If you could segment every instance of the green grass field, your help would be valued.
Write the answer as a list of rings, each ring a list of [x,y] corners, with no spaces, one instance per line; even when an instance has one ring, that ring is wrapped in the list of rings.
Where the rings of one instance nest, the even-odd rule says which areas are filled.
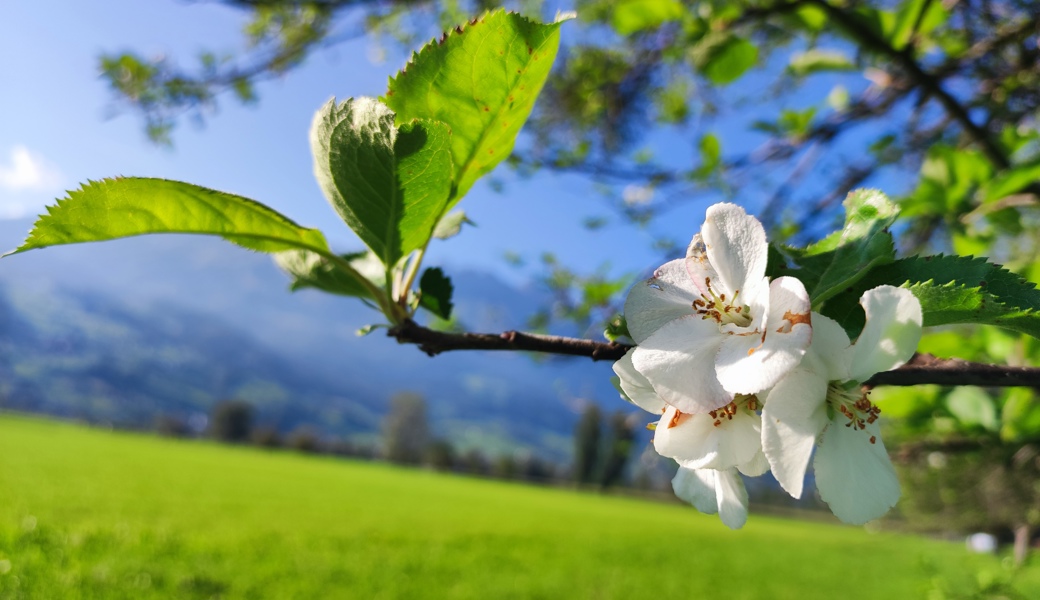
[[[890,534],[871,534],[857,528],[778,520],[754,514],[743,531],[731,532],[716,520],[682,506],[450,476],[370,464],[107,432],[8,414],[0,418],[0,598],[621,598],[798,598],[941,598],[929,591],[937,585],[964,593],[976,588],[979,575],[1005,577],[999,558],[968,555],[961,545]],[[1040,597],[1040,577],[1035,568],[1017,573],[1015,585],[1025,597]]]

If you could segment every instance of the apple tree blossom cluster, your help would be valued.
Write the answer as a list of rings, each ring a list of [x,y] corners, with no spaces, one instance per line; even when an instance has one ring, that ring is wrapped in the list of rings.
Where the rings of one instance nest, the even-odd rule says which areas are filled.
[[[672,482],[675,494],[704,513],[717,514],[728,527],[741,528],[747,520],[748,498],[742,476],[756,477],[770,471],[786,492],[797,499],[803,495],[806,472],[812,460],[818,492],[838,519],[858,525],[884,515],[900,498],[897,477],[881,440],[878,420],[880,411],[860,385],[875,373],[899,367],[913,355],[921,336],[922,308],[910,290],[884,285],[865,291],[859,299],[867,321],[854,343],[839,323],[814,311],[803,281],[791,276],[766,277],[768,246],[763,225],[735,204],[717,204],[709,208],[701,232],[694,236],[685,257],[661,265],[650,279],[636,284],[626,299],[625,312],[629,333],[637,345],[613,365],[622,397],[661,418],[652,427],[656,452],[675,460],[680,467]]]

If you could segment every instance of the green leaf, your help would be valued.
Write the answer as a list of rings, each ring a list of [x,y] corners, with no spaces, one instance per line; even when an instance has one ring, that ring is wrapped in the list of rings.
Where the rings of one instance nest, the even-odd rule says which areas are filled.
[[[550,71],[558,49],[560,23],[543,24],[498,9],[457,28],[413,55],[410,64],[390,81],[385,101],[397,114],[397,123],[424,118],[445,122],[451,130],[451,153],[455,170],[453,193],[449,208],[465,194],[477,179],[490,171],[511,153],[517,134],[529,115]]]
[[[721,162],[721,145],[718,137],[711,133],[706,133],[701,139],[699,145],[701,156],[701,164],[695,171],[697,177],[707,177],[718,168]]]
[[[697,65],[701,73],[710,80],[713,84],[721,86],[731,83],[740,77],[749,69],[756,64],[758,56],[758,48],[751,41],[732,35],[728,35],[719,42],[712,44],[704,56]]]
[[[473,221],[469,220],[464,211],[458,210],[445,215],[437,225],[432,236],[439,239],[447,239],[459,234],[463,224],[475,225]]]
[[[982,190],[983,201],[986,203],[995,202],[1004,198],[1020,192],[1028,186],[1040,182],[1040,162],[1029,164],[1017,165],[1001,173],[985,185]]]
[[[1007,397],[1001,411],[1001,418],[1002,422],[1001,435],[1002,439],[1010,441],[1025,439],[1035,439],[1040,433],[1040,403],[1037,402],[1036,393],[1032,388],[1009,388],[1005,393]]]
[[[974,386],[960,386],[951,391],[946,399],[947,408],[958,420],[961,424],[970,427],[980,427],[989,431],[996,431],[999,427],[998,417],[992,398],[981,388]]]
[[[305,250],[292,250],[275,254],[274,258],[277,265],[289,274],[293,280],[290,286],[291,291],[307,288],[314,288],[330,293],[354,297],[372,298],[370,288],[363,285],[356,278],[355,273],[366,277],[377,287],[383,275],[382,265],[378,258],[370,252],[364,252],[341,255],[342,261],[333,261],[316,253]],[[343,262],[354,268],[355,274],[343,269]]]
[[[344,220],[389,269],[403,256],[427,244],[438,221],[446,209],[451,187],[452,167],[449,146],[451,133],[445,124],[431,121],[410,121],[398,128],[394,124],[394,113],[379,101],[370,98],[346,99],[340,105],[331,100],[316,114],[311,131],[311,142],[315,163],[315,174],[326,197]]]
[[[625,36],[642,31],[656,28],[666,22],[681,20],[687,11],[679,0],[623,0],[614,3],[612,18],[612,26],[618,34]]]
[[[958,323],[991,324],[1040,338],[1040,292],[1034,284],[982,258],[937,255],[929,257],[915,257],[899,260],[876,268],[845,291],[828,301],[821,312],[842,324],[853,338],[862,330],[864,316],[858,305],[859,297],[864,291],[880,285],[906,286],[918,298],[922,306],[924,326],[934,326]]]
[[[277,252],[294,249],[303,249],[325,254],[331,254],[321,231],[300,226],[281,214],[253,200],[177,181],[143,178],[115,178],[88,183],[47,209],[47,213],[39,218],[24,243],[8,255],[55,245],[100,241],[156,233],[186,233],[218,236],[250,249],[266,252]]]
[[[915,34],[922,35],[929,33],[946,20],[948,13],[941,3],[930,0],[906,0],[895,15],[888,37],[893,47],[897,50],[901,50],[909,44]]]
[[[895,252],[892,237],[887,230],[898,214],[898,209],[878,190],[857,190],[850,193],[844,202],[846,216],[844,228],[803,250],[785,248],[790,263],[795,269],[783,273],[799,278],[805,286],[815,307],[819,306],[833,296],[840,293],[870,272],[871,268],[894,261]]]
[[[804,52],[793,54],[789,60],[788,71],[799,78],[815,73],[825,71],[848,71],[855,70],[855,65],[846,54],[838,50],[816,49],[811,49]]]
[[[433,267],[425,270],[420,280],[420,301],[419,305],[438,317],[445,320],[450,320],[453,307],[452,301],[453,285],[449,279],[440,268]]]

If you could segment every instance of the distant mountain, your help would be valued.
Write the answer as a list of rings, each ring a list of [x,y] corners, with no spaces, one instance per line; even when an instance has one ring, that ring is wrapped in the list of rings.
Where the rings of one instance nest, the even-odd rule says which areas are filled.
[[[315,424],[330,433],[348,435],[375,434],[390,397],[397,391],[418,391],[427,398],[435,430],[461,445],[527,447],[558,458],[567,455],[577,409],[587,400],[602,402],[607,409],[625,408],[609,383],[610,366],[579,359],[537,360],[515,353],[450,353],[432,359],[377,332],[361,338],[354,333],[363,325],[379,322],[379,315],[358,302],[310,291],[287,292],[287,279],[266,255],[251,253],[215,239],[181,236],[151,236],[132,239],[35,251],[0,260],[0,402],[7,407],[130,424],[144,424],[158,416],[204,413],[220,398],[238,397],[256,404],[261,418],[287,429],[302,423]],[[449,270],[456,287],[456,307],[468,328],[495,331],[522,327],[528,313],[547,298],[537,290],[513,288],[490,274]],[[27,221],[0,221],[0,249],[14,248],[32,224]]]

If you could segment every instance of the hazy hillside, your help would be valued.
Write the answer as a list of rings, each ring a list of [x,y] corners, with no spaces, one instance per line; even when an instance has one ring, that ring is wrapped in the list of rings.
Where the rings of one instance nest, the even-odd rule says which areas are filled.
[[[258,404],[263,417],[287,427],[303,422],[318,423],[335,433],[374,431],[390,395],[399,390],[421,391],[428,399],[436,428],[464,443],[498,436],[558,453],[567,451],[577,406],[591,398],[613,408],[623,408],[609,383],[610,366],[583,360],[539,361],[518,354],[458,353],[432,359],[377,332],[360,339],[354,332],[380,316],[356,302],[309,291],[288,293],[286,279],[266,256],[245,251],[218,240],[180,236],[158,236],[36,251],[0,260],[0,392],[5,404],[24,409],[122,422],[145,423],[161,413],[205,412],[215,400],[237,396]],[[523,326],[527,313],[544,298],[538,291],[512,288],[490,274],[452,271],[458,309],[469,327],[485,331]],[[25,221],[0,221],[0,248],[14,248],[32,223]]]

